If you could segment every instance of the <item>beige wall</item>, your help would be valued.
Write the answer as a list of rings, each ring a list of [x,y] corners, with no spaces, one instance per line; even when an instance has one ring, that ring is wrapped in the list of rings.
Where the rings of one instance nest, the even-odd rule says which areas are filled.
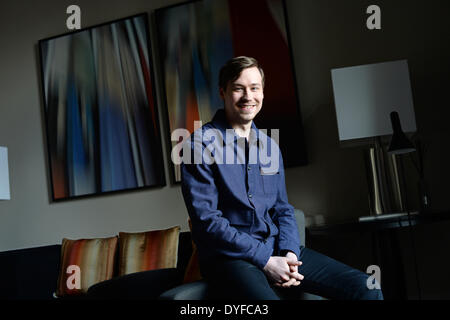
[[[38,40],[66,32],[67,6],[76,3],[81,7],[82,19],[82,26],[88,26],[143,12],[151,12],[155,8],[166,5],[168,1],[150,1],[146,0],[124,1],[48,1],[1,1],[0,6],[0,39],[2,46],[0,53],[0,145],[8,146],[11,184],[11,201],[0,202],[0,251],[11,249],[60,243],[63,237],[73,238],[110,236],[122,231],[141,231],[180,225],[187,230],[187,215],[179,186],[172,186],[168,183],[166,187],[54,203],[50,202],[45,133],[37,48]],[[167,133],[166,128],[162,127],[160,132]],[[168,168],[164,168],[168,178]]]
[[[433,201],[436,208],[445,208],[446,196],[442,188],[442,179],[450,177],[448,165],[450,158],[448,151],[444,153],[438,149],[441,133],[449,134],[444,121],[435,110],[437,104],[430,104],[436,96],[430,96],[427,85],[431,76],[442,77],[439,61],[439,41],[435,41],[439,35],[430,32],[434,26],[417,24],[428,14],[419,1],[394,1],[377,1],[382,8],[382,31],[368,31],[365,27],[365,8],[371,3],[364,1],[287,0],[288,15],[300,100],[309,158],[309,166],[286,169],[288,196],[293,205],[304,210],[311,221],[320,216],[325,221],[337,221],[368,214],[367,189],[362,150],[353,148],[339,148],[330,74],[330,68],[407,58],[410,67],[418,127],[431,142],[429,155],[426,162],[429,173]],[[179,185],[169,185],[169,167],[165,168],[168,183],[166,187],[55,203],[50,202],[40,78],[38,67],[37,43],[39,39],[67,32],[65,25],[67,5],[77,3],[82,9],[82,26],[89,26],[165,6],[180,1],[120,0],[72,1],[8,1],[0,1],[0,145],[8,147],[9,153],[12,200],[0,202],[0,251],[12,249],[60,243],[63,237],[75,238],[110,236],[122,231],[139,231],[181,225],[183,230],[187,230],[187,216]],[[160,108],[161,132],[164,136],[165,160],[167,164],[167,127],[163,120],[164,109]],[[157,87],[159,102],[161,88]]]

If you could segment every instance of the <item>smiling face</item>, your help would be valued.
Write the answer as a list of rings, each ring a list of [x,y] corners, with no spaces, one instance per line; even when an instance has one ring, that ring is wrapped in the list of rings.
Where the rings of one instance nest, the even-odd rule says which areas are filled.
[[[221,88],[219,93],[224,101],[226,115],[228,120],[233,128],[236,126],[249,126],[254,118],[258,113],[261,110],[264,96],[263,91],[262,77],[258,67],[251,67],[243,70],[238,78],[234,81],[230,81],[227,85],[225,89]]]

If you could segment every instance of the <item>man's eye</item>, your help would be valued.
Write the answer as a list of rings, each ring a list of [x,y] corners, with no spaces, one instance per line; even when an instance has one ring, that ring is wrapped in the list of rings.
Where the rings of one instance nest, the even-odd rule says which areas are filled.
[[[235,88],[234,91],[241,91],[244,89],[240,88]]]

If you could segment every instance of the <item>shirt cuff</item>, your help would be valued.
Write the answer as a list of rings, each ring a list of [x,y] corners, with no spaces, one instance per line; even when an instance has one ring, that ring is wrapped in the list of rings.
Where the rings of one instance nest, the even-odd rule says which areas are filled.
[[[273,252],[272,244],[264,242],[260,242],[260,243],[252,260],[253,265],[254,264],[262,270],[265,267]]]
[[[300,246],[293,242],[284,242],[279,244],[279,251],[280,253],[284,251],[284,252],[289,251],[293,252],[297,256],[298,260],[300,256]]]

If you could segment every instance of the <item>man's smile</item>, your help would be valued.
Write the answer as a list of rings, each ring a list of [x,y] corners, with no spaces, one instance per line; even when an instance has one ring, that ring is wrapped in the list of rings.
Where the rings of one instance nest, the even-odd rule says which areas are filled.
[[[256,108],[256,104],[239,104],[238,107],[243,110],[254,110],[252,109]]]

